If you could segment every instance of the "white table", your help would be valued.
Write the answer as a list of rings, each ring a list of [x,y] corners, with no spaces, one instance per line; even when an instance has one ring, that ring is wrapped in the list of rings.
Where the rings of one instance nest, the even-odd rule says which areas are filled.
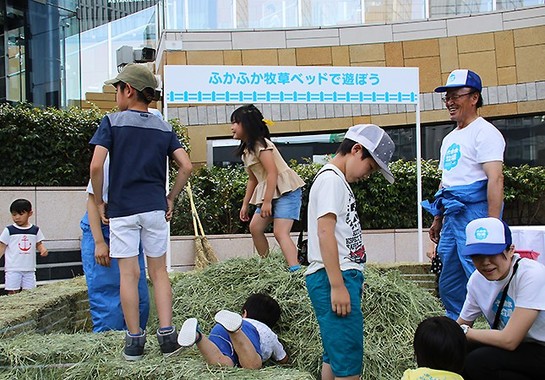
[[[515,246],[515,250],[532,250],[540,254],[537,259],[537,261],[545,265],[545,226],[514,226],[510,227],[512,234],[512,239]]]

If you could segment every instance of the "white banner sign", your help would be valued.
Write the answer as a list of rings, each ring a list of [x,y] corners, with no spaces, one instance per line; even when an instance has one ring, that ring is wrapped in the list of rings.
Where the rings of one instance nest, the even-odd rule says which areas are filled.
[[[164,70],[164,101],[169,104],[179,104],[274,103],[365,103],[388,104],[418,104],[419,80],[417,68],[357,67],[278,66],[203,66],[165,65]]]

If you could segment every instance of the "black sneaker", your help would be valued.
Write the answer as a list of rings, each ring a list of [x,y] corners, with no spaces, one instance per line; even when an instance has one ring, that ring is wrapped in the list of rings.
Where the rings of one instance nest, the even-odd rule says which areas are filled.
[[[177,339],[178,335],[175,328],[172,328],[172,330],[165,332],[160,332],[160,330],[157,330],[157,337],[162,353],[165,358],[170,357],[177,354],[181,351],[182,347],[178,344]]]
[[[144,346],[146,342],[146,334],[144,330],[141,335],[137,336],[131,336],[127,331],[125,337],[125,346],[123,354],[124,358],[129,361],[134,361],[142,359],[144,351]]]

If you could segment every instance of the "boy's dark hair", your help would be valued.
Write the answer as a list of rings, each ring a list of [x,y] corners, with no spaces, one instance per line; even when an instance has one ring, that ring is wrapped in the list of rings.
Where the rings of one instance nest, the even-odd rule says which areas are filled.
[[[467,343],[465,335],[459,325],[453,320],[444,316],[427,318],[419,324],[415,332],[413,344],[417,362],[419,367],[427,367],[433,369],[450,371],[460,374],[464,366],[464,361],[466,354],[466,347]]]
[[[18,199],[14,201],[13,201],[11,205],[10,206],[10,213],[14,213],[21,214],[25,212],[29,212],[32,211],[32,207],[31,202],[26,199]]]
[[[276,324],[280,317],[281,311],[278,302],[268,295],[261,293],[257,293],[249,296],[243,306],[242,311],[246,311],[246,317],[257,320],[265,324],[271,328]]]
[[[340,146],[338,148],[336,152],[336,154],[341,154],[339,155],[344,156],[350,153],[354,145],[358,143],[350,139],[344,139]],[[362,145],[362,160],[366,158],[371,156],[368,150]]]
[[[146,104],[149,105],[152,101],[156,95],[155,94],[155,90],[150,88],[145,88],[141,91],[137,90],[133,87],[137,94],[137,100]],[[117,84],[118,90],[123,91],[126,87],[126,83],[121,81]]]
[[[264,120],[263,115],[259,109],[252,104],[248,104],[238,108],[231,114],[231,123],[240,123],[246,135],[246,142],[242,141],[236,151],[236,154],[240,156],[244,154],[244,150],[247,149],[251,152],[254,152],[257,144],[261,144],[264,148],[266,145],[265,138],[270,140],[270,132]]]

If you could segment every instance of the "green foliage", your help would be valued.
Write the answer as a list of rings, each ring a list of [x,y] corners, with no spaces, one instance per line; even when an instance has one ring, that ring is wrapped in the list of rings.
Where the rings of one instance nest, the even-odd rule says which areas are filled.
[[[396,180],[394,184],[389,185],[382,175],[376,174],[366,180],[350,185],[355,193],[362,229],[417,228],[417,170],[415,162],[399,160],[391,164],[390,168]],[[241,166],[229,168],[202,168],[192,178],[194,194],[198,194],[196,204],[206,233],[211,234],[236,233],[248,233],[248,225],[239,221],[238,214],[244,195],[247,177]],[[504,217],[508,223],[512,225],[545,223],[542,206],[545,189],[545,168],[524,165],[519,167],[504,167],[505,185],[505,204]],[[423,160],[421,165],[422,175],[422,200],[432,200],[439,186],[441,177],[436,160]],[[178,200],[178,211],[175,215],[172,230],[174,235],[192,235],[193,230],[188,199]],[[307,184],[303,189],[303,198],[301,216],[306,215],[308,199],[308,186],[322,165],[314,164],[297,164],[292,161],[291,166]],[[431,226],[432,216],[423,210],[423,227]],[[294,224],[294,230],[299,231],[302,227],[300,222]]]
[[[205,231],[208,234],[248,233],[248,224],[240,221],[239,212],[245,192],[248,176],[241,166],[227,168],[211,167],[213,168],[204,167],[196,171],[190,179],[195,205]],[[194,235],[192,218],[190,210],[189,198],[185,195],[178,198],[175,213],[171,223],[172,235]]]
[[[71,186],[84,185],[89,177],[89,163],[92,152],[88,143],[96,128],[102,115],[98,110],[81,110],[73,108],[66,111],[53,108],[41,109],[24,104],[13,106],[4,103],[0,108],[0,155],[3,161],[0,167],[0,186]]]
[[[417,170],[415,162],[400,160],[392,163],[390,167],[395,179],[395,183],[390,186],[383,176],[377,173],[365,181],[361,181],[351,185],[355,195],[361,224],[363,229],[378,229],[417,228]],[[421,167],[422,171],[422,199],[432,199],[439,186],[440,180],[440,174],[437,168],[437,161],[422,161]],[[424,225],[431,224],[431,216],[424,212]]]
[[[92,149],[89,142],[105,113],[95,109],[85,110],[74,108],[66,110],[60,110],[53,108],[34,108],[27,104],[11,105],[7,103],[0,105],[0,154],[2,161],[0,168],[0,186],[83,186],[87,184],[89,177],[89,165],[92,154]],[[170,120],[184,145],[189,147],[187,129],[176,120]]]
[[[545,194],[545,167],[541,166],[531,167],[528,165],[524,165],[517,167],[504,167],[504,191],[505,203],[504,218],[510,225],[537,224],[541,224],[545,223],[543,216],[543,194]]]

